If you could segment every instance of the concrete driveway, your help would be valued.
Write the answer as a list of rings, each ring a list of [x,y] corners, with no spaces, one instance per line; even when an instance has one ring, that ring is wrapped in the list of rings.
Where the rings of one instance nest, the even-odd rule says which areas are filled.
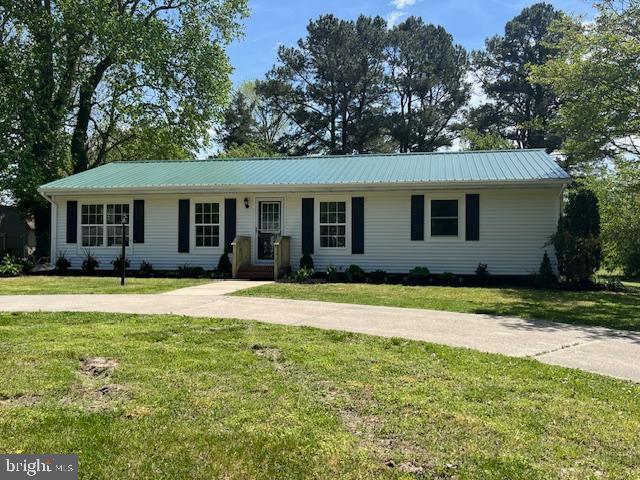
[[[592,327],[583,327],[545,321],[535,321],[516,318],[428,310],[247,297],[231,297],[220,294],[256,285],[243,282],[238,284],[214,287],[215,284],[193,287],[162,294],[144,295],[48,295],[0,296],[0,311],[91,311],[148,314],[174,314],[197,317],[211,317],[234,318],[297,326],[306,326],[355,332],[387,337],[398,337],[437,343],[518,357],[531,357],[545,363],[570,367],[640,382],[640,334]]]

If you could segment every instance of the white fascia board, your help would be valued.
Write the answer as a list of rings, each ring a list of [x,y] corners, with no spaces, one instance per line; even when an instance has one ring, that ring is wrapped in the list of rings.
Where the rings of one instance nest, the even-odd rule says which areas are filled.
[[[38,189],[42,195],[74,195],[97,194],[153,194],[182,193],[204,193],[217,192],[229,194],[234,193],[302,192],[313,191],[329,192],[399,190],[432,190],[455,189],[520,188],[524,187],[535,188],[563,187],[572,179],[547,179],[549,180],[495,181],[472,181],[438,182],[382,183],[369,184],[351,183],[327,184],[298,184],[276,185],[205,185],[171,186],[126,187],[120,188],[109,187],[105,188],[74,188]]]

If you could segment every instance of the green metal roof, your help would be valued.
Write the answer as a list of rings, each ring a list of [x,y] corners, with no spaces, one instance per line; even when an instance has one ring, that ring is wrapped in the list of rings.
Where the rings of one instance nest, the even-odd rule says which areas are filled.
[[[210,187],[258,187],[358,185],[382,185],[481,182],[493,183],[497,182],[508,183],[558,181],[568,181],[569,175],[543,150],[503,150],[495,151],[441,152],[400,154],[378,154],[335,156],[282,157],[175,161],[136,161],[111,163],[43,185],[40,189],[43,193],[105,189],[136,189]]]

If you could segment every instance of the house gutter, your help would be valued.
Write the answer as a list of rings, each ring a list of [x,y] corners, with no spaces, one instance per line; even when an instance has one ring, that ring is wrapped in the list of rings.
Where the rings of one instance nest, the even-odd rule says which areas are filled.
[[[89,187],[55,188],[49,189],[41,187],[38,191],[43,197],[47,194],[66,195],[95,194],[120,194],[139,193],[156,194],[179,193],[206,193],[217,192],[229,194],[234,193],[255,193],[282,192],[291,193],[315,191],[330,192],[361,191],[418,190],[466,189],[471,188],[491,189],[500,188],[520,188],[525,186],[532,188],[565,187],[571,180],[570,178],[562,179],[529,180],[515,181],[485,181],[427,182],[385,183],[373,184],[355,183],[321,184],[274,184],[252,185],[248,184],[226,185],[158,185],[142,187],[105,187],[95,188]]]

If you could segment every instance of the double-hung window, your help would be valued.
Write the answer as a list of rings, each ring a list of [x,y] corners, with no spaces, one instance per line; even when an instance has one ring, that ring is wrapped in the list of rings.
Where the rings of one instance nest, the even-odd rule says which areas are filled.
[[[195,237],[196,247],[218,247],[220,243],[220,220],[219,203],[195,203]]]
[[[320,217],[319,221],[320,243],[320,247],[325,248],[344,248],[346,245],[346,202],[342,201],[331,201],[329,202],[320,202]]]
[[[129,230],[128,226],[130,223],[129,208],[129,204],[83,204],[81,211],[81,238],[82,246],[91,247],[114,246],[122,245],[123,221],[124,219],[125,237],[125,246],[129,243]]]
[[[458,200],[431,200],[431,237],[446,236],[458,236]]]
[[[104,206],[101,204],[83,204],[81,211],[81,235],[82,245],[89,247],[93,246],[98,247],[103,246],[104,236]]]
[[[107,246],[122,246],[123,228],[125,229],[125,245],[128,245],[129,241],[129,228],[128,228],[130,220],[129,215],[129,204],[106,204]]]

